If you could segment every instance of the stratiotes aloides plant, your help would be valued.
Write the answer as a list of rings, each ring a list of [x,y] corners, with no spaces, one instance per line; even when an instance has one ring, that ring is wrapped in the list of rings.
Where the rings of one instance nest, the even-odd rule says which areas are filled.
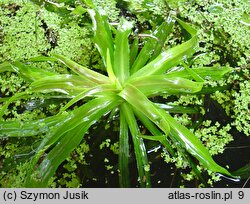
[[[64,56],[56,54],[49,57],[39,57],[31,59],[30,61],[48,60],[59,61],[71,69],[72,74],[60,74],[33,67],[27,63],[17,62],[12,63],[6,62],[0,65],[0,72],[8,71],[17,73],[30,83],[29,88],[24,92],[16,94],[5,102],[0,111],[0,137],[25,137],[43,134],[42,140],[35,150],[30,162],[25,185],[27,187],[46,187],[50,178],[54,175],[58,167],[81,142],[91,126],[97,122],[101,117],[110,113],[119,115],[120,126],[119,133],[119,174],[120,187],[130,187],[129,164],[130,151],[135,151],[140,187],[151,187],[150,167],[144,142],[148,140],[158,141],[173,157],[176,153],[176,149],[183,154],[198,177],[202,177],[193,161],[194,157],[208,170],[231,176],[227,170],[216,163],[198,138],[185,127],[177,122],[170,114],[163,104],[153,102],[151,97],[166,94],[193,94],[202,90],[204,78],[218,79],[231,70],[224,67],[220,68],[206,67],[191,69],[182,63],[192,56],[198,43],[195,30],[189,25],[178,19],[175,20],[189,33],[191,39],[166,51],[162,51],[162,47],[174,24],[174,20],[163,22],[148,38],[143,47],[139,49],[136,35],[130,46],[129,39],[134,24],[122,18],[116,27],[109,24],[106,16],[93,7],[88,10],[93,22],[94,41],[102,58],[107,75],[102,74],[80,65]],[[55,115],[40,119],[25,122],[4,120],[3,117],[10,104],[19,99],[27,100],[39,93],[53,93],[53,97],[57,94],[61,97],[70,98],[66,105]],[[145,126],[150,134],[146,135],[142,133],[138,123],[139,121]],[[75,104],[80,101],[84,101],[83,105],[70,109]],[[183,64],[183,69],[171,69],[179,64]],[[133,150],[130,148],[129,137],[133,143]]]

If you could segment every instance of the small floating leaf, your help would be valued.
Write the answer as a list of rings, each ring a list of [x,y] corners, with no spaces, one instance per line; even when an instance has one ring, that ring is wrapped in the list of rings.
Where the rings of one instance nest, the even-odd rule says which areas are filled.
[[[210,6],[209,5],[208,12],[211,13],[217,14],[223,12],[223,8],[224,9],[222,4],[214,4]]]

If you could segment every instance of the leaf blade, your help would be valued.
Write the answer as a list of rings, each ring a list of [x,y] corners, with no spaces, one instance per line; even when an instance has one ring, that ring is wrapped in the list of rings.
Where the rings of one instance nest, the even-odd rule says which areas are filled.
[[[57,74],[55,73],[38,68],[31,66],[25,64],[17,61],[11,64],[12,68],[12,70],[20,75],[27,80],[32,82],[33,81],[41,79],[45,77],[51,76],[55,76]]]
[[[75,75],[64,74],[60,75],[56,75],[42,78],[31,83],[31,90],[35,92],[40,92],[44,93],[53,92],[58,92],[66,94],[73,94],[86,89],[91,88],[97,85],[97,84],[87,79],[83,79],[79,76]]]
[[[21,137],[34,136],[39,134],[48,132],[51,127],[61,122],[65,119],[66,115],[61,115],[59,116],[52,116],[44,119],[40,119],[32,121],[23,122],[19,121],[0,121],[0,137]]]
[[[185,29],[190,33],[192,37],[187,41],[168,50],[164,52],[163,52],[156,58],[145,66],[143,67],[132,75],[132,79],[133,78],[141,76],[146,76],[153,75],[162,74],[169,69],[174,66],[178,64],[185,58],[192,56],[195,51],[198,44],[198,38],[196,34],[196,32],[192,27],[185,23],[179,20],[178,20]]]
[[[116,31],[115,45],[114,56],[114,72],[118,79],[120,83],[122,83],[129,77],[130,73],[130,51],[129,46],[128,37],[131,32],[132,27],[132,23],[122,18],[117,30]]]
[[[152,61],[153,59],[159,55],[165,42],[167,37],[171,30],[173,25],[172,21],[167,21],[169,22],[164,22],[154,31],[153,36],[152,38],[148,39],[144,46],[135,60],[133,64],[131,69],[131,73],[134,73],[140,69],[146,64],[148,60]]]
[[[125,115],[124,114],[122,110],[120,110],[120,125],[119,144],[119,161],[118,159],[119,167],[119,179],[120,187],[130,187],[129,167],[129,131],[128,126]]]
[[[170,94],[190,93],[194,93],[199,92],[202,88],[204,83],[200,82],[196,82],[183,78],[178,77],[172,78],[166,77],[166,75],[154,75],[152,76],[148,76],[138,77],[129,82],[131,84],[137,88],[143,93],[147,96],[163,94],[163,93]]]
[[[200,76],[205,79],[219,80],[219,79],[223,78],[224,75],[229,72],[232,71],[232,68],[223,66],[221,67],[206,67],[192,68],[192,70]],[[192,76],[187,70],[183,69],[179,69],[166,73],[166,76],[171,78],[172,77],[180,77],[190,79],[192,79]]]
[[[107,50],[109,50],[112,63],[114,58],[113,51],[114,53],[114,47],[111,30],[107,20],[108,19],[106,15],[94,9],[88,9],[88,11],[92,19],[93,25],[94,37],[94,41],[98,50],[102,57],[105,66],[105,68],[107,64],[106,59],[107,54]]]
[[[203,145],[199,139],[184,126],[180,125],[179,123],[175,121],[175,119],[171,117],[168,113],[164,112],[165,117],[169,123],[170,127],[171,127],[170,134],[172,136],[179,142],[180,142],[183,147],[192,155],[196,158],[208,169],[214,172],[218,172],[227,175],[232,176],[227,170],[216,163],[213,159],[209,152]]]
[[[81,76],[85,79],[89,80],[95,83],[102,84],[106,83],[110,83],[110,81],[107,76],[105,76],[99,73],[89,69],[69,59],[68,58],[58,54],[53,54],[53,58],[54,57],[59,61],[64,64],[68,67],[74,72],[80,76]],[[106,54],[105,56],[107,56]]]
[[[150,187],[151,185],[149,166],[146,149],[142,138],[137,137],[140,135],[140,131],[138,126],[133,112],[129,105],[127,103],[123,103],[121,109],[126,118],[126,120],[128,124],[134,145],[134,149],[136,157],[138,171],[140,179],[140,183],[141,187]]]

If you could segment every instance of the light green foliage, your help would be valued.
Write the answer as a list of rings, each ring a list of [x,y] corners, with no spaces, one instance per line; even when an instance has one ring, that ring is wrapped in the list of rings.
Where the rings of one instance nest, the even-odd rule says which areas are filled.
[[[209,172],[209,174],[211,177],[208,181],[208,185],[209,183],[212,187],[215,182],[219,182],[221,179],[222,178],[218,175],[212,172]]]
[[[90,148],[88,144],[85,143],[87,142],[83,141],[80,145],[76,147],[72,155],[77,162],[83,165],[87,164],[86,160],[85,159],[85,155],[89,152]]]
[[[39,8],[35,6],[29,1],[25,0],[25,2],[14,3],[10,4],[9,1],[0,3],[4,9],[0,9],[0,24],[2,28],[3,35],[2,46],[0,46],[0,62],[8,60],[19,60],[28,59],[32,57],[36,56],[40,53],[44,52],[51,47],[44,36],[43,28],[40,27],[41,23],[38,19],[37,14]],[[16,13],[14,16],[12,9],[16,9]],[[13,7],[11,10],[11,5]]]
[[[200,0],[196,1],[177,1],[179,5],[178,10],[179,8],[180,15],[188,19],[192,22],[197,24],[201,29],[198,31],[201,42],[205,45],[198,49],[205,54],[196,63],[205,63],[209,64],[213,61],[216,62],[220,60],[217,53],[221,51],[221,47],[224,47],[223,51],[226,58],[226,55],[237,58],[241,57],[243,51],[246,56],[249,56],[250,41],[248,36],[250,35],[250,31],[248,26],[242,23],[242,19],[245,13],[249,13],[250,6],[249,1],[245,0],[230,0],[226,1],[222,0],[217,0],[207,1]]]
[[[30,162],[26,162],[19,165],[18,164],[16,168],[13,168],[7,172],[1,171],[0,174],[0,187],[3,188],[20,188],[24,187],[25,178],[27,175],[28,169],[30,164],[28,163]]]
[[[110,162],[108,158],[105,158],[104,161],[106,170],[109,171],[110,171],[111,175],[112,174],[115,172],[113,170],[114,166],[110,164]]]
[[[91,41],[87,36],[88,34],[89,36],[89,29],[80,27],[75,23],[71,23],[66,27],[61,28],[58,30],[58,34],[59,38],[58,41],[58,45],[53,51],[53,53],[61,54],[67,56],[72,59],[84,65],[89,65],[90,61],[91,53],[94,53],[95,48],[93,52],[93,45]]]
[[[118,155],[119,153],[119,142],[115,142],[117,143],[114,143],[110,145],[110,149],[113,153]]]
[[[225,92],[221,92],[217,91],[213,94],[211,95],[214,100],[218,100],[216,101],[223,107],[226,112],[228,116],[230,116],[232,111],[231,111],[233,107],[232,108],[232,104],[233,106],[232,99],[233,101],[232,96],[230,91],[226,90]]]
[[[195,131],[195,135],[203,141],[203,142],[209,151],[211,155],[215,155],[221,153],[223,153],[225,146],[231,141],[233,141],[233,137],[232,136],[229,132],[231,128],[229,124],[225,126],[221,126],[217,121],[212,127],[211,125],[211,121],[204,121],[201,125],[199,129]]]
[[[241,132],[244,132],[245,135],[250,136],[250,108],[249,110],[250,102],[250,94],[249,96],[250,90],[250,80],[242,82],[239,84],[240,88],[239,92],[233,91],[233,97],[235,98],[233,106],[233,110],[234,114],[232,117],[235,121],[231,124],[237,127],[235,128]]]
[[[77,21],[72,21],[66,24],[65,25],[64,18],[59,16],[52,12],[49,12],[43,9],[39,13],[39,19],[44,21],[47,27],[46,30],[49,36],[47,36],[48,40],[56,41],[56,46],[48,52],[48,54],[53,53],[61,54],[67,56],[71,59],[80,63],[87,66],[89,65],[91,56],[95,54],[94,46],[89,37],[91,29],[88,27],[80,27]],[[64,70],[58,68],[60,73]]]
[[[233,137],[232,136],[229,132],[231,128],[229,124],[225,126],[221,126],[217,121],[214,125],[212,125],[212,121],[208,120],[207,121],[203,121],[202,123],[197,130],[195,130],[194,134],[202,141],[212,156],[213,155],[221,154],[224,152],[226,145],[232,141],[233,141]],[[164,151],[161,155],[166,163],[174,163],[177,168],[182,169],[186,169],[190,168],[190,167],[189,163],[184,159],[182,154],[178,153],[176,157],[171,157],[168,152]],[[201,171],[207,171],[211,177],[209,178],[208,183],[211,186],[213,186],[213,183],[219,181],[220,179],[218,175],[217,176],[213,173],[202,166],[203,165],[198,165],[197,168]],[[181,175],[185,181],[191,181],[196,178],[197,178],[197,175],[191,169],[190,173],[182,173]],[[186,121],[186,115],[185,113],[183,117],[182,115],[179,119],[176,119],[180,122],[183,122],[188,124],[188,121]]]
[[[161,154],[161,156],[167,164],[168,163],[174,163],[176,167],[177,168],[181,169],[185,169],[190,166],[186,159],[184,159],[182,153],[178,152],[177,151],[177,155],[173,157],[174,156],[171,156],[165,149]]]
[[[25,90],[26,86],[23,84],[25,84],[23,79],[17,76],[16,74],[12,73],[6,73],[1,75],[0,76],[0,82],[1,86],[0,89],[2,94],[6,96],[11,96],[15,93],[20,92],[24,90]]]
[[[109,139],[107,139],[101,143],[99,147],[101,149],[105,148],[106,147],[110,147],[110,144],[111,140]]]
[[[204,102],[204,96],[190,95],[180,95],[177,100],[168,103],[171,105],[181,105],[186,107],[195,106],[200,109],[200,113],[204,115],[205,114],[205,110],[203,106]],[[187,119],[183,119],[186,120],[186,124],[187,124],[191,123],[192,122],[190,119],[189,123],[188,122],[188,115],[185,115],[183,116]],[[176,119],[180,116],[179,115],[175,115]],[[170,96],[165,96],[167,100],[167,98]],[[183,120],[181,117],[180,120]]]
[[[133,0],[135,1],[124,0],[127,1],[129,4],[129,6],[132,11],[136,13],[141,13],[145,12],[146,13],[150,13],[153,15],[155,15],[166,16],[166,12],[165,12],[167,8],[165,2],[161,0],[155,0],[151,1],[145,0]],[[144,14],[144,21],[147,21],[151,19],[146,18],[145,17],[149,17],[147,15],[145,16]]]
[[[185,126],[188,126],[192,124],[192,120],[188,114],[184,114],[180,115],[176,114],[174,117],[178,122]]]
[[[59,187],[76,188],[80,187],[79,179],[75,172],[76,168],[77,170],[77,165],[75,160],[71,158],[67,158],[69,159],[66,159],[67,163],[63,165],[63,166],[66,171],[67,172],[63,173],[61,178],[57,178],[54,182],[56,182],[58,186]]]
[[[209,178],[208,179],[206,183],[206,185],[203,183],[199,184],[197,187],[199,188],[210,187],[210,188],[215,186],[213,185],[217,182],[221,181],[221,179],[220,175],[216,174],[212,172],[208,171]],[[179,186],[181,188],[186,188],[185,183],[195,181],[193,180],[197,179],[195,173],[192,171],[189,172],[191,173],[181,173],[181,177],[184,179],[180,182],[184,184]],[[204,170],[201,166],[197,166],[197,167],[199,170],[200,171],[204,171]]]
[[[202,105],[203,103],[202,97],[201,99],[199,96],[193,95],[181,95],[178,99],[178,101],[171,102],[168,104],[175,105],[185,105],[183,106],[192,105]]]
[[[217,121],[214,125],[211,120],[206,120],[208,121],[203,121],[195,131],[194,133],[204,144],[212,156],[213,155],[222,154],[227,144],[233,141],[233,137],[229,132],[231,128],[230,124],[225,126],[221,126]],[[171,157],[168,152],[164,151],[161,155],[164,159],[165,162],[170,163],[174,163],[177,168],[181,169],[185,169],[185,172],[190,168],[190,164],[184,159],[182,154],[178,153],[176,157]],[[189,104],[198,105],[203,105],[203,100],[196,97],[185,96],[181,96],[179,101],[174,104],[180,104],[191,105]],[[188,126],[192,124],[192,119],[186,114],[176,114],[175,119],[182,124]],[[197,175],[190,169],[190,173],[181,173],[182,178],[187,181],[191,181],[197,179]],[[219,176],[216,176],[209,171],[208,171],[211,176],[208,181],[208,185],[213,186],[213,183],[219,181]],[[198,169],[202,172],[206,171],[208,170],[201,165],[200,164]],[[205,111],[203,108],[204,113],[205,115]]]
[[[101,150],[105,148],[109,148],[114,154],[119,154],[119,142],[116,142],[112,144],[110,139],[106,139],[106,140],[102,142],[99,146],[99,147]]]
[[[4,8],[0,10],[0,26],[1,36],[0,45],[0,62],[8,60],[13,61],[27,59],[44,54],[56,53],[65,55],[78,62],[85,65],[94,64],[93,68],[100,68],[100,62],[93,45],[91,42],[89,37],[91,28],[87,27],[80,27],[76,21],[72,21],[69,23],[65,24],[64,19],[56,14],[48,11],[34,4],[27,0],[18,2],[14,1],[8,1],[1,2]],[[56,63],[52,62],[42,62],[37,64],[42,68],[50,70],[55,70],[61,73],[65,73],[65,67],[64,69]],[[12,7],[16,8],[15,15],[13,13]],[[50,45],[53,41],[55,45]]]
[[[208,180],[207,179],[207,184],[209,187],[213,187],[215,183],[221,181],[221,179],[220,175],[214,173],[210,171],[208,171],[208,175],[210,176]],[[185,182],[186,181],[193,181],[196,177],[194,172],[192,170],[190,173],[186,174],[185,173],[181,174],[181,175]],[[205,184],[201,184],[197,187],[202,188],[207,187],[203,185]],[[200,171],[204,171],[204,169],[202,167],[198,166],[198,167]]]
[[[57,181],[59,183],[59,187],[61,186],[65,187],[64,186],[68,188],[77,188],[81,187],[81,185],[79,179],[75,173],[73,172],[69,172],[71,173],[64,173],[62,178]]]
[[[245,77],[241,77],[237,75],[235,76],[237,77],[233,76],[227,81],[234,80],[235,80],[237,84],[235,89],[227,90],[223,92],[216,92],[210,96],[217,101],[223,107],[229,117],[230,116],[233,120],[233,122],[231,122],[231,125],[236,127],[237,130],[244,133],[247,137],[248,136],[250,135],[249,129],[250,131],[250,115],[249,110],[250,98],[249,94],[250,90],[249,80],[244,80],[244,78],[248,79],[247,78],[249,75],[249,70],[246,70],[242,72],[245,73]]]
[[[28,121],[36,119],[43,118],[45,117],[45,115],[42,110],[37,109],[29,111],[29,110],[26,111],[22,113],[18,113],[18,108],[16,103],[15,105],[11,111],[12,116],[13,114],[13,119],[11,120],[15,120],[17,119],[21,121]]]
[[[61,175],[59,175],[55,177],[54,176],[52,182],[51,180],[49,186],[52,187],[61,187],[74,188],[78,188],[82,186],[82,184],[80,182],[79,174],[78,176],[76,172],[79,167],[80,169],[80,165],[88,165],[87,160],[86,162],[85,156],[89,151],[89,145],[84,141],[79,145],[77,146],[73,152],[72,152],[70,157],[69,157],[65,160],[65,164],[63,166],[65,172]]]
[[[166,4],[165,1],[161,0],[136,0],[132,1],[128,0],[124,0],[123,2],[126,2],[128,7],[127,10],[129,11],[136,16],[136,23],[140,24],[139,28],[134,32],[138,32],[139,29],[143,30],[139,32],[151,34],[152,29],[151,31],[149,28],[151,25],[154,29],[155,28],[162,22],[162,19],[169,20],[168,18],[170,15],[170,13]],[[168,37],[169,40],[173,40],[173,35],[171,32]],[[170,44],[173,45],[175,44]]]
[[[196,25],[197,28],[200,45],[197,49],[198,55],[193,59],[192,67],[198,67],[210,65],[220,66],[223,65],[234,67],[234,74],[229,75],[226,80],[215,81],[207,80],[206,85],[214,87],[235,84],[233,89],[228,90],[221,92],[217,91],[216,93],[211,95],[213,99],[217,101],[225,110],[228,116],[230,116],[234,121],[232,124],[240,131],[249,136],[249,111],[247,106],[249,100],[244,90],[249,93],[247,86],[249,79],[250,39],[250,33],[249,24],[246,23],[249,16],[250,5],[248,0],[227,0],[229,1],[220,0],[202,1],[204,0],[191,1],[181,0],[179,1],[167,1],[169,7],[181,16]]]
[[[1,145],[0,149],[1,155],[2,156],[5,158],[10,158],[16,154],[18,145],[16,144],[10,143],[8,144],[3,147]]]
[[[150,165],[149,164],[144,166],[144,170],[148,172],[150,171]]]
[[[0,187],[5,188],[25,187],[24,186],[24,181],[27,174],[28,168],[30,164],[28,163],[30,162],[26,162],[19,164],[17,159],[16,156],[20,151],[20,143],[22,142],[9,143],[7,142],[4,146],[3,144],[7,141],[1,140],[0,143],[0,159],[1,157],[0,164]],[[12,167],[13,163],[11,162],[14,162],[15,168]],[[7,164],[5,160],[9,161]]]
[[[93,0],[94,5],[102,11],[107,14],[110,21],[112,22],[116,22],[118,20],[118,16],[120,11],[116,6],[117,3],[116,0]]]
[[[106,17],[94,9],[88,11],[92,17],[95,43],[102,57],[108,76],[91,70],[59,54],[55,54],[50,58],[45,58],[55,61],[60,61],[70,69],[75,75],[66,75],[45,71],[40,68],[31,68],[21,63],[15,63],[16,69],[21,70],[23,75],[32,81],[30,90],[35,93],[59,92],[57,96],[62,97],[61,93],[68,95],[72,98],[59,114],[63,113],[68,108],[79,101],[90,96],[95,98],[74,109],[68,115],[56,115],[47,118],[43,121],[54,128],[42,141],[37,150],[38,154],[33,157],[33,169],[27,180],[27,186],[47,186],[50,179],[54,174],[59,166],[65,159],[80,143],[84,134],[86,134],[91,125],[95,124],[101,117],[116,107],[120,109],[119,159],[120,181],[122,186],[128,186],[129,175],[128,168],[129,149],[128,138],[130,132],[132,138],[141,187],[150,187],[150,169],[144,142],[140,137],[141,131],[137,123],[136,116],[145,125],[154,136],[144,137],[144,139],[152,139],[161,143],[173,153],[173,149],[165,137],[169,134],[172,141],[179,141],[178,150],[186,151],[198,159],[206,168],[229,175],[228,171],[216,163],[201,142],[184,126],[179,123],[167,112],[158,107],[150,100],[151,96],[166,93],[177,95],[184,93],[195,93],[201,90],[203,85],[201,81],[196,82],[189,79],[189,72],[183,75],[177,70],[172,72],[175,77],[165,74],[169,69],[183,61],[184,57],[191,57],[195,50],[197,43],[196,31],[189,25],[178,19],[178,23],[190,34],[190,38],[178,45],[168,50],[161,52],[163,43],[160,47],[157,41],[147,41],[144,46],[154,50],[155,57],[148,64],[143,55],[135,56],[136,69],[130,62],[130,49],[128,37],[132,30],[132,24],[126,20],[122,20],[117,28],[113,27],[115,38],[113,39],[112,31]],[[39,134],[43,129],[30,130],[29,126],[21,126],[17,122],[15,127],[9,127],[9,122],[2,121],[3,130],[7,135],[16,134],[16,126],[25,129],[25,134]],[[172,27],[172,22],[163,22],[155,32],[158,38],[164,41]],[[46,149],[50,151],[38,166],[35,165],[41,156],[40,151],[45,153]],[[76,171],[76,165],[71,161],[70,165],[63,166],[69,171]],[[100,149],[110,146],[111,139],[107,139],[100,145]],[[4,110],[9,107],[7,102],[0,114],[4,115]],[[208,71],[200,74],[204,76],[212,72]],[[147,56],[148,61],[154,56]],[[77,183],[73,176],[74,181],[72,185]],[[49,170],[45,174],[44,169]],[[176,161],[178,166],[182,165]],[[69,175],[65,173],[64,178]],[[141,50],[137,47],[137,52]],[[110,165],[106,168],[111,169]]]
[[[67,162],[63,166],[66,171],[66,173],[63,173],[62,178],[61,178],[57,180],[57,179],[53,182],[56,182],[59,187],[77,188],[81,187],[80,180],[79,176],[76,174],[76,170],[77,170],[79,164],[83,165],[87,165],[87,163],[85,159],[85,155],[89,152],[89,144],[88,146],[84,140],[80,145],[76,147],[74,151],[72,152],[71,157],[67,158],[66,160]]]
[[[194,179],[195,178],[193,173],[192,172],[188,174],[182,174],[183,179],[187,181],[190,181]]]

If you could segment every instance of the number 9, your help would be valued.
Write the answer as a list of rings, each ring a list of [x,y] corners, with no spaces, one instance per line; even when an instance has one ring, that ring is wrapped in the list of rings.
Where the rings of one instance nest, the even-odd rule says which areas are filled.
[[[238,193],[238,197],[239,199],[243,199],[244,197],[244,192],[243,191],[239,191]]]

